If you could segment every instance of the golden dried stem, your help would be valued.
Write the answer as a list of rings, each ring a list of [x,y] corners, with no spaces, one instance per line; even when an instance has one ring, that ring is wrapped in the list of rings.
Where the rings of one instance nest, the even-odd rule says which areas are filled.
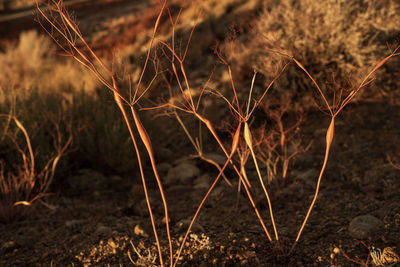
[[[250,150],[256,169],[259,179],[265,195],[266,196],[270,214],[271,220],[274,230],[276,240],[279,241],[279,237],[274,218],[273,213],[272,206],[269,195],[262,178],[261,172],[260,172],[256,156],[253,148],[252,141],[252,136],[247,122],[245,122],[244,132],[244,136],[246,143]]]
[[[327,164],[330,148],[333,140],[334,134],[334,129],[335,117],[333,116],[332,118],[326,134],[326,148],[324,160],[318,179],[315,193],[305,218],[297,235],[295,242],[292,247],[290,251],[290,253],[293,251],[300,238],[300,237],[308,219],[314,206],[319,193],[320,185],[322,178],[324,172]]]
[[[223,172],[231,160],[234,154],[235,154],[239,143],[240,135],[241,124],[239,124],[235,133],[232,143],[231,152],[222,168],[221,169],[218,175],[215,179],[213,183],[210,187],[206,194],[203,198],[196,211],[195,215],[194,215],[188,228],[183,239],[180,247],[178,251],[174,265],[175,266],[176,265],[178,261],[184,246],[187,238],[194,223],[200,211],[206,200],[219,180],[223,173]]]

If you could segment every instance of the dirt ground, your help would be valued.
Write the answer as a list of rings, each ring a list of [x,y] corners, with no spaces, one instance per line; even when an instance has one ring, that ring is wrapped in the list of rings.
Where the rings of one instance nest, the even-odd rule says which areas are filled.
[[[279,186],[273,185],[269,187],[275,217],[281,241],[282,251],[269,242],[245,194],[241,192],[238,206],[237,177],[230,167],[225,173],[234,186],[229,186],[222,179],[205,204],[189,238],[180,262],[184,266],[359,266],[345,257],[343,253],[333,254],[334,247],[340,247],[351,259],[367,260],[370,245],[378,248],[393,247],[398,253],[400,248],[400,171],[388,162],[387,155],[400,165],[400,105],[389,104],[386,99],[380,98],[373,101],[362,101],[349,105],[336,120],[334,142],[316,205],[294,252],[290,256],[286,253],[292,245],[313,197],[325,150],[325,133],[330,121],[329,116],[317,111],[306,114],[302,130],[304,140],[314,140],[310,150],[299,156],[289,170],[288,176]],[[95,170],[81,169],[54,189],[54,194],[35,203],[33,213],[29,218],[7,225],[0,225],[0,266],[149,266],[158,264],[158,255],[141,184],[139,172],[129,176],[105,175]],[[179,143],[179,139],[184,137],[184,133],[180,132],[173,136],[168,136],[163,144],[157,139],[155,146],[156,154],[165,154],[158,159],[161,177],[167,177],[169,168],[183,161],[197,167],[199,171],[192,180],[184,183],[166,183],[164,187],[166,194],[171,222],[171,235],[176,250],[197,207],[208,189],[204,184],[211,184],[217,173],[213,167],[199,160],[188,157],[170,159],[174,149],[179,149],[181,155],[193,155],[193,148],[188,144]],[[168,245],[163,219],[162,203],[148,163],[145,173],[149,179],[150,196],[163,249],[164,261],[167,261]],[[381,222],[368,238],[358,239],[349,231],[350,222],[359,215],[372,215]],[[273,234],[265,199],[261,191],[254,190],[253,194],[269,231]],[[177,127],[177,122],[164,117],[161,121],[163,128]],[[248,175],[253,184],[258,183],[255,169],[249,166]],[[216,146],[214,153],[223,155]]]

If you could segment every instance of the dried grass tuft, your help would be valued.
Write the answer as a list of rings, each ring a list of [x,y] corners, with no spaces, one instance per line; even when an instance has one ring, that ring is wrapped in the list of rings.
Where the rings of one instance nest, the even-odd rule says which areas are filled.
[[[53,91],[65,87],[78,91],[83,90],[87,92],[93,92],[98,84],[94,77],[83,70],[82,66],[70,60],[57,60],[56,55],[56,48],[48,37],[39,34],[34,30],[32,31],[22,32],[17,46],[15,47],[9,46],[4,53],[0,53],[0,87],[5,88],[11,87],[19,90],[24,89],[28,90],[32,88],[38,88],[43,91]]]
[[[322,90],[326,91],[326,88],[350,88],[360,83],[362,79],[369,71],[370,66],[374,65],[389,52],[385,42],[392,41],[399,33],[398,21],[400,21],[400,5],[394,1],[360,1],[328,0],[323,2],[310,0],[301,1],[289,0],[283,0],[276,3],[272,3],[263,10],[255,22],[252,33],[247,36],[247,40],[242,42],[236,49],[234,56],[237,68],[249,67],[254,68],[260,73],[269,78],[274,77],[284,63],[281,54],[274,52],[278,51],[296,58],[303,64],[320,85]],[[288,67],[286,71],[274,85],[279,94],[289,92],[293,95],[302,96],[312,88],[309,78],[299,71],[294,64]],[[380,90],[391,90],[388,77],[389,67],[380,69],[379,82]]]

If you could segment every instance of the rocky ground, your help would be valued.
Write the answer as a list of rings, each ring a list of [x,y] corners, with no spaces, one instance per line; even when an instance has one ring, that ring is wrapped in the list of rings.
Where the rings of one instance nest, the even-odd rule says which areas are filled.
[[[351,260],[367,261],[370,247],[380,248],[391,247],[398,252],[400,248],[400,171],[388,162],[387,155],[400,165],[400,109],[398,104],[388,104],[387,99],[379,98],[349,105],[336,120],[335,138],[317,202],[295,251],[291,255],[287,254],[294,241],[312,199],[325,150],[325,134],[330,117],[317,110],[307,112],[301,128],[304,141],[313,141],[311,148],[305,153],[301,154],[290,167],[287,177],[269,187],[275,217],[281,239],[281,250],[269,242],[245,194],[241,192],[238,203],[237,177],[231,168],[226,169],[226,175],[233,187],[221,180],[211,194],[199,216],[185,247],[180,264],[184,266],[359,266]],[[139,173],[123,176],[105,174],[93,169],[80,169],[54,187],[54,194],[36,202],[29,217],[14,223],[0,226],[0,266],[156,266],[159,260],[147,209]],[[163,180],[171,221],[171,236],[176,250],[197,207],[218,173],[214,167],[190,155],[194,153],[183,132],[177,128],[178,124],[170,118],[157,119],[157,127],[149,127],[150,135],[155,136],[155,146],[160,174]],[[111,15],[115,27],[105,27],[110,21],[106,18],[101,18],[102,23],[95,24],[100,15],[94,12],[86,20],[94,19],[82,30],[89,33],[97,26],[96,35],[92,37],[100,54],[108,44],[116,44],[108,33],[113,32],[120,43],[142,39],[134,34],[127,39],[115,29],[121,30],[122,22]],[[145,171],[165,261],[168,254],[168,246],[163,219],[163,206],[148,163]],[[254,188],[253,194],[269,231],[273,233],[263,192]],[[114,7],[115,15],[123,9],[129,12],[137,8],[150,22],[156,13],[150,9],[144,12],[144,5]],[[211,141],[208,150],[212,157],[223,164],[222,152]],[[248,163],[248,177],[253,184],[258,185],[255,167]],[[135,15],[131,15],[128,30],[139,29],[145,25],[135,22]],[[213,29],[216,36],[223,29]],[[136,48],[144,45],[140,41]]]

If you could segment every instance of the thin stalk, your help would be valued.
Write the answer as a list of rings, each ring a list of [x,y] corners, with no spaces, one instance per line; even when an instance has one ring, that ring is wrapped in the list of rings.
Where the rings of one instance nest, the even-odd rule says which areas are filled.
[[[51,185],[54,178],[55,170],[58,163],[62,156],[70,145],[71,145],[72,141],[72,135],[71,135],[63,147],[59,150],[57,155],[52,162],[52,164],[50,176],[49,180],[46,183],[46,185],[44,189],[43,188],[43,193],[46,193]]]
[[[249,189],[247,185],[245,180],[236,166],[232,160],[230,158],[230,162],[238,176],[246,191],[247,195],[256,214],[259,220],[261,225],[267,236],[270,242],[272,242],[272,239],[265,225],[252,197]],[[229,155],[226,149],[220,140],[210,121],[206,119],[197,113],[194,113],[197,118],[205,124],[223,151],[227,158],[229,158]]]
[[[121,111],[132,140],[134,144],[138,159],[147,202],[149,210],[160,258],[160,263],[163,267],[161,248],[158,238],[148,196],[138,148],[136,142],[127,114],[123,105],[123,102],[130,104],[134,121],[139,133],[140,137],[144,143],[152,163],[153,171],[156,177],[160,191],[162,197],[166,215],[166,225],[170,248],[171,261],[170,265],[172,266],[173,257],[172,250],[172,245],[169,228],[169,221],[165,199],[160,180],[155,165],[153,152],[151,148],[150,140],[135,111],[132,104],[121,96],[120,92],[116,84],[114,73],[107,67],[91,48],[85,40],[75,22],[70,17],[64,6],[63,1],[51,0],[48,5],[49,10],[53,10],[60,16],[61,22],[58,22],[51,12],[49,17],[41,10],[37,0],[36,1],[37,8],[41,14],[64,39],[67,43],[66,48],[54,37],[52,32],[46,31],[53,39],[64,51],[68,53],[76,60],[93,72],[102,83],[114,93],[114,99],[116,103]],[[164,1],[156,22],[150,44],[145,64],[142,71],[132,103],[135,103],[136,94],[143,78],[143,74],[146,69],[149,58],[150,52],[160,20],[161,16],[166,5],[166,1]],[[76,45],[76,37],[81,41],[83,45],[89,52],[91,56],[107,74],[112,81],[112,84],[103,77],[97,69],[92,59],[85,55],[82,49]],[[55,4],[53,8],[50,3]]]
[[[248,179],[248,178],[245,167],[243,163],[241,163],[240,170],[242,174],[242,175],[247,183],[248,183],[249,188],[251,188],[251,185]]]
[[[26,130],[25,128],[19,120],[14,116],[13,119],[16,124],[18,127],[23,133],[28,147],[30,158],[30,168],[31,166],[30,174],[33,175],[34,175],[35,169],[35,161],[33,151],[30,140],[29,135]]]
[[[178,261],[184,246],[187,238],[194,223],[198,215],[206,200],[212,191],[219,180],[223,173],[223,172],[231,160],[237,149],[239,143],[240,135],[241,124],[240,123],[235,133],[232,144],[231,152],[225,163],[213,183],[210,187],[206,194],[203,198],[197,209],[195,214],[192,219],[190,224],[183,239],[175,260],[174,266],[176,265]]]
[[[279,237],[274,218],[273,213],[272,206],[268,192],[265,186],[259,169],[258,164],[254,150],[252,144],[252,139],[250,130],[247,122],[245,122],[244,135],[244,136],[246,143],[250,150],[257,172],[261,185],[264,191],[265,196],[266,196],[270,214],[272,224],[274,229],[276,241],[280,242],[279,241]]]
[[[170,266],[172,266],[173,260],[173,252],[171,236],[170,234],[169,219],[167,204],[164,192],[161,181],[156,166],[154,154],[152,147],[151,141],[144,127],[141,122],[139,117],[136,111],[132,105],[131,108],[131,112],[136,126],[140,136],[146,148],[148,155],[150,159],[152,168],[159,188],[164,208],[165,217],[166,223],[166,228],[168,239],[170,251]]]
[[[206,162],[207,162],[215,166],[218,170],[219,171],[223,170],[222,169],[219,165],[218,163],[211,159],[206,157],[203,157],[205,156],[201,154],[200,156],[199,154],[199,158]],[[224,173],[222,173],[222,176],[225,182],[231,187],[233,186],[231,182],[228,179]]]
[[[124,119],[126,125],[130,134],[131,139],[133,143],[137,157],[140,172],[144,191],[146,200],[146,202],[149,212],[151,222],[157,246],[160,259],[160,265],[164,267],[163,261],[160,243],[159,240],[155,224],[154,216],[153,215],[151,205],[148,194],[145,178],[142,163],[140,154],[134,134],[124,106],[123,105],[122,101],[119,96],[120,95],[114,94],[114,99],[121,112]],[[118,89],[115,83],[114,84],[117,92],[119,90]]]
[[[324,160],[319,176],[317,183],[315,194],[307,213],[305,218],[296,238],[295,242],[292,247],[289,253],[290,254],[291,254],[296,246],[308,219],[317,199],[319,192],[321,180],[327,164],[330,148],[333,140],[334,134],[334,125],[335,117],[333,116],[329,127],[327,131],[326,138],[326,148]]]
[[[174,109],[173,113],[184,131],[186,135],[196,150],[198,154],[198,157],[204,161],[205,161],[215,166],[218,170],[219,171],[221,171],[221,168],[218,163],[211,159],[204,156],[202,152],[201,146],[201,142],[200,144],[196,143],[191,135],[187,129],[187,128],[178,114],[175,109]],[[228,185],[232,187],[232,183],[228,180],[224,173],[222,173],[223,178]],[[201,131],[199,131],[199,136],[200,134],[201,135]],[[201,136],[200,136],[200,140],[201,140]]]
[[[178,122],[181,126],[189,140],[195,148],[197,150],[199,149],[198,145],[195,142],[191,135],[187,129],[187,128],[178,114],[174,108],[174,110],[173,112]]]

